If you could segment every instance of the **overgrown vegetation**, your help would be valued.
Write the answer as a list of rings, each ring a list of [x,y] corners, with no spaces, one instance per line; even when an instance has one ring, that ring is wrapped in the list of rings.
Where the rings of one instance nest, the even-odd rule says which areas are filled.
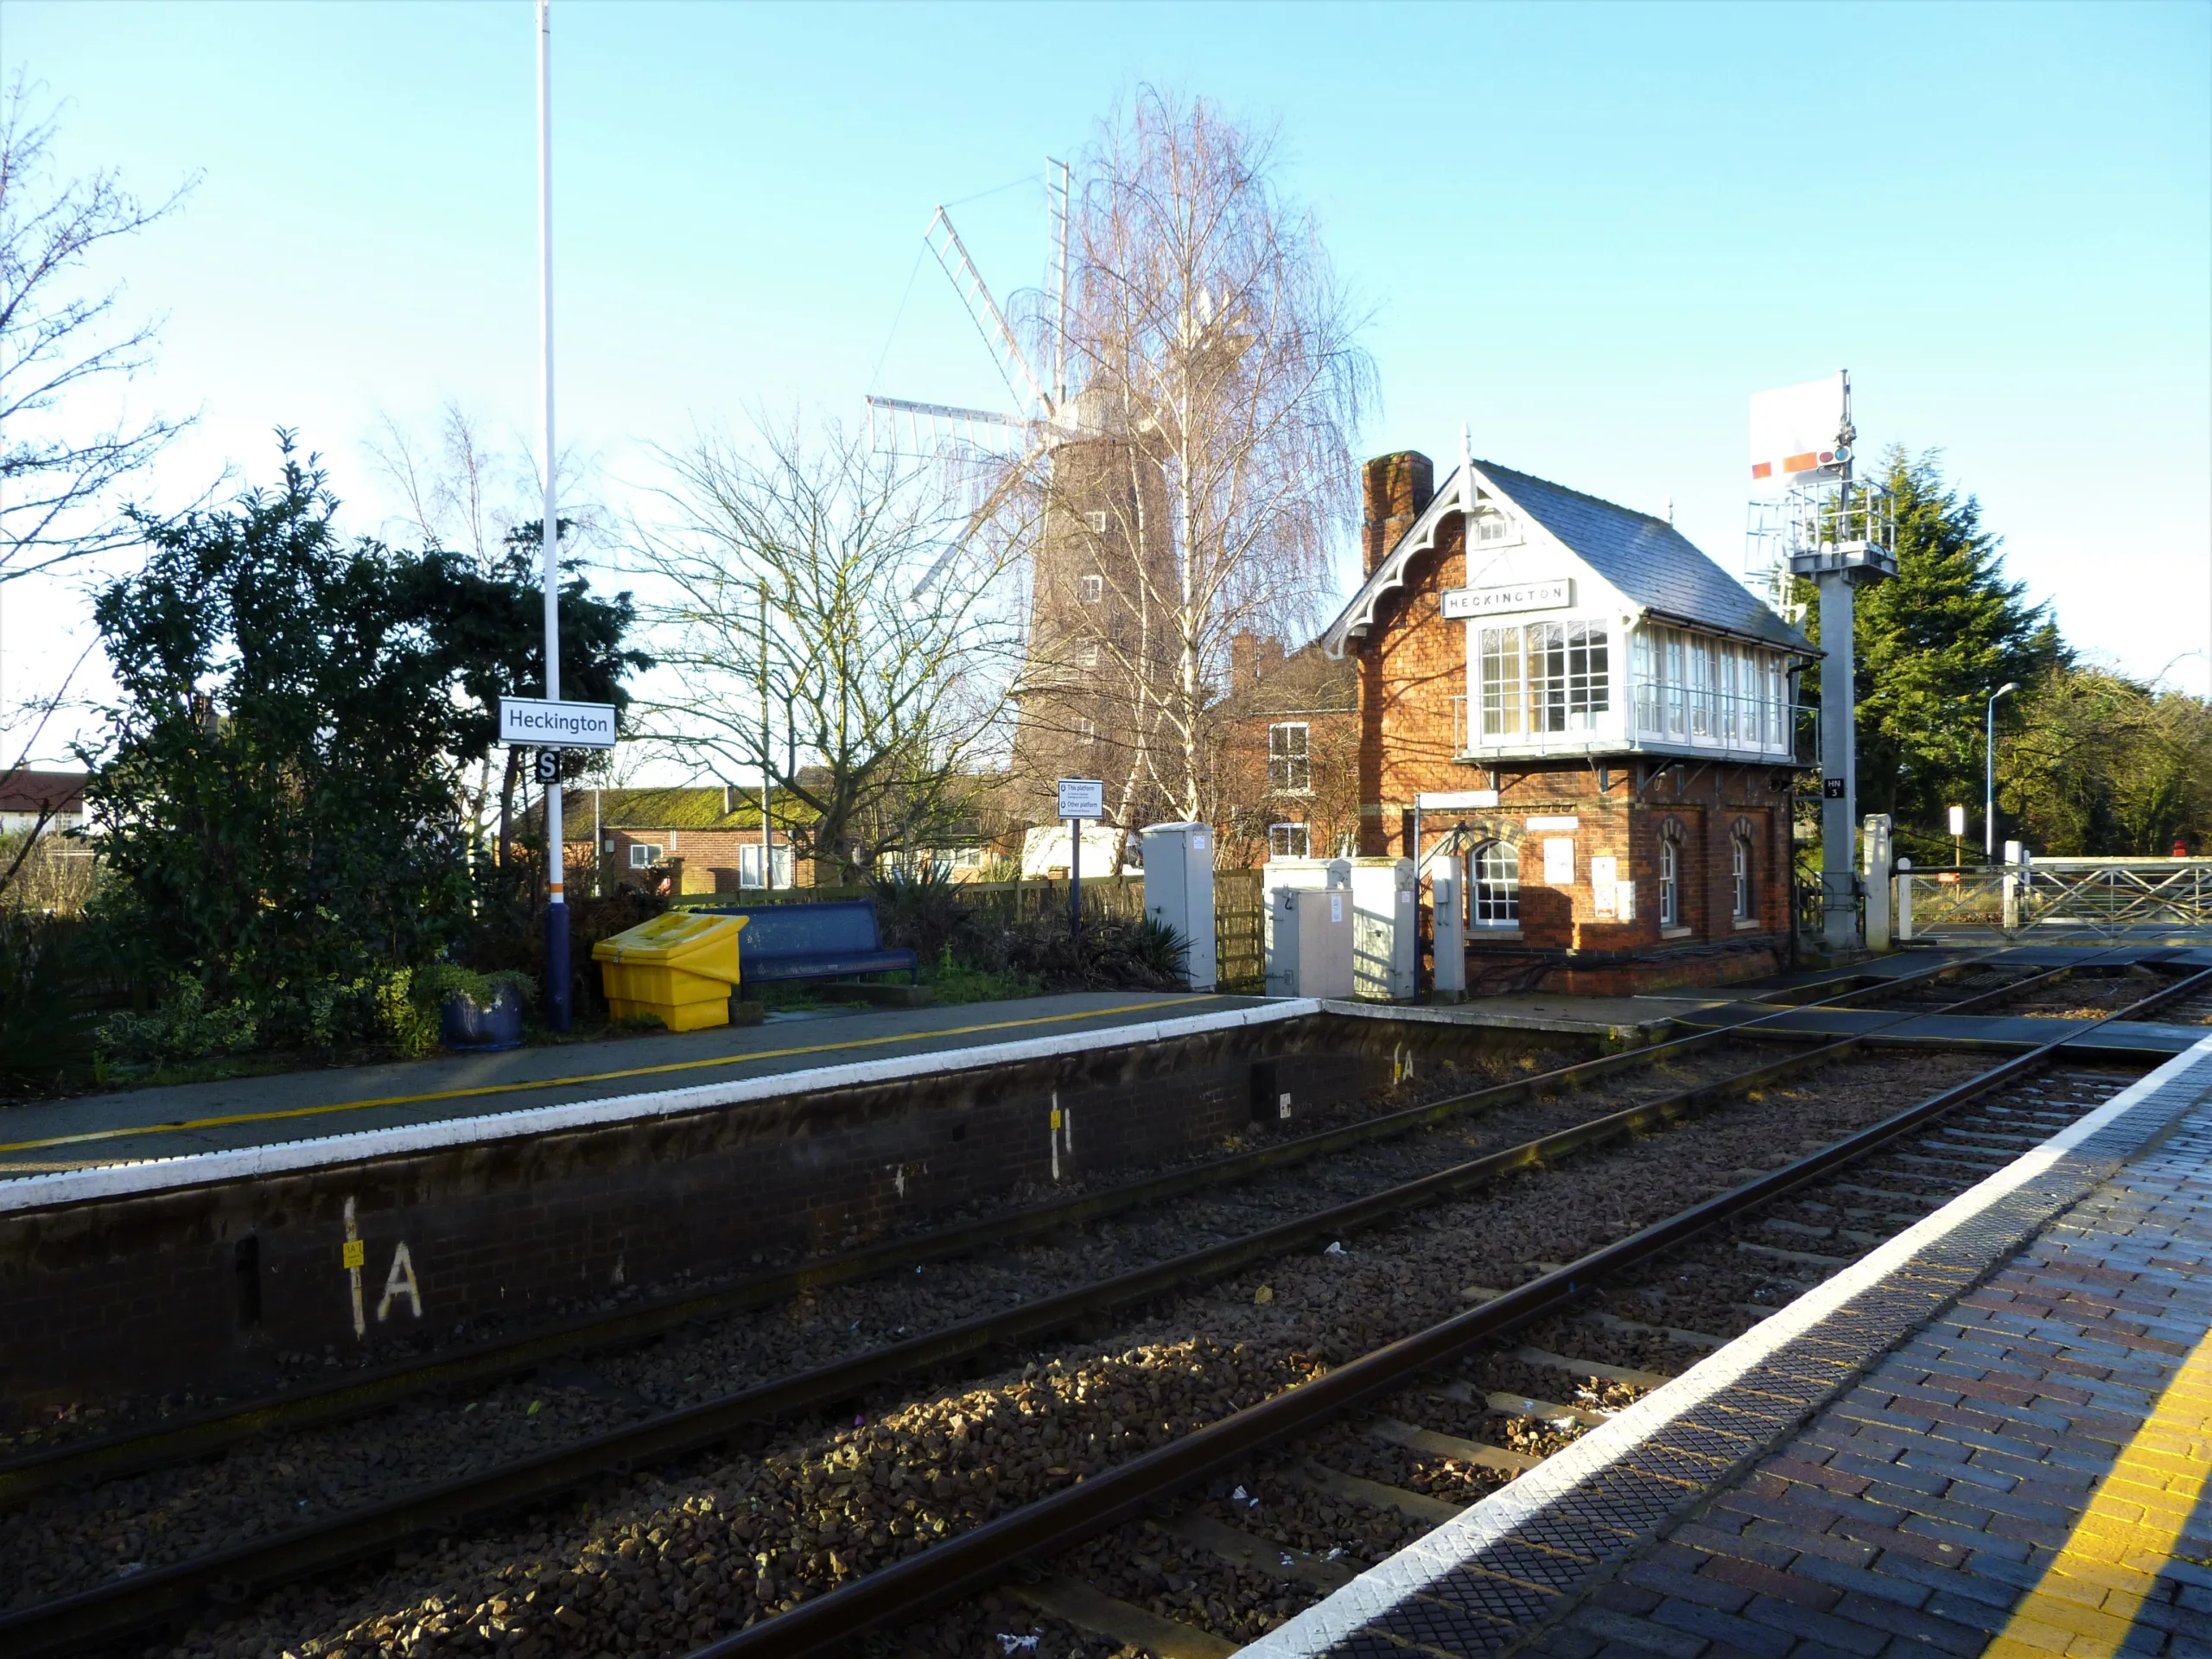
[[[103,864],[72,948],[138,995],[99,1027],[97,1056],[109,1075],[137,1075],[261,1052],[423,1053],[436,1042],[438,1007],[453,991],[488,998],[504,983],[535,996],[543,931],[532,923],[543,861],[471,844],[462,778],[495,749],[497,697],[536,690],[542,613],[524,524],[489,563],[435,549],[413,554],[338,535],[326,475],[283,436],[278,483],[173,522],[133,515],[148,556],[140,569],[99,591],[93,613],[120,691],[86,793]],[[79,1021],[50,1028],[15,1014],[73,979],[67,956],[33,944],[20,917],[0,950],[0,971],[21,989],[0,1022],[1,1071],[11,1087],[80,1071],[92,1046]],[[580,695],[621,704],[623,676],[649,661],[623,644],[632,617],[627,595],[599,599],[574,575],[562,593],[564,681]],[[659,910],[658,901],[631,899],[579,930],[585,981],[591,941]]]
[[[931,981],[956,989],[991,981],[1033,989],[1011,991],[1014,995],[1094,988],[1176,989],[1183,987],[1189,944],[1178,933],[1151,918],[1086,913],[1079,942],[1071,934],[1067,916],[1057,908],[1041,917],[1009,924],[990,917],[961,898],[957,884],[927,874],[877,884],[878,921],[887,944],[916,950],[925,964],[936,964]]]

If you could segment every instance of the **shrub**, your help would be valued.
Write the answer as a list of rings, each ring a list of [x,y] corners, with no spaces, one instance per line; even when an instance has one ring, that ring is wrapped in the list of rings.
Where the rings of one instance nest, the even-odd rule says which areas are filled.
[[[92,1065],[95,1020],[82,1002],[86,947],[81,924],[22,911],[0,910],[0,1092],[29,1092],[54,1087]]]
[[[166,995],[151,1013],[118,1012],[99,1027],[97,1044],[103,1060],[130,1066],[159,1065],[245,1052],[254,1047],[262,1021],[255,1010],[241,998],[211,1002],[202,982],[188,974],[174,977]]]

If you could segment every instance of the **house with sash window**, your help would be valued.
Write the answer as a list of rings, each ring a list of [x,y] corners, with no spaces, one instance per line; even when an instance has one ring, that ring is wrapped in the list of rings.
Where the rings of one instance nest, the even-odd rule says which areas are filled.
[[[1359,844],[1363,855],[1416,856],[1426,880],[1441,859],[1463,866],[1470,989],[1642,990],[1749,977],[1786,963],[1791,928],[1792,796],[1813,748],[1808,712],[1797,706],[1796,677],[1819,654],[1798,632],[1664,520],[1503,467],[1465,459],[1439,487],[1428,457],[1408,451],[1375,459],[1364,469],[1363,583],[1319,643],[1357,675]]]

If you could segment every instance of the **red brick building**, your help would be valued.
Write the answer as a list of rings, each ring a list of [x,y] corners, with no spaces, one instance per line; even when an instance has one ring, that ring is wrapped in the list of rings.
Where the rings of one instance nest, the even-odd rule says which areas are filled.
[[[1791,918],[1791,798],[1802,744],[1795,676],[1818,655],[1807,640],[1665,521],[1486,462],[1467,462],[1437,490],[1427,457],[1406,452],[1372,460],[1365,468],[1364,583],[1319,642],[1328,656],[1353,663],[1358,674],[1360,851],[1465,863],[1470,990],[1526,986],[1601,993],[1723,982],[1771,970],[1787,961]]]
[[[1273,857],[1332,856],[1357,852],[1360,819],[1358,679],[1354,663],[1328,657],[1318,640],[1287,654],[1280,640],[1241,632],[1231,639],[1230,686],[1213,709],[1212,787],[1222,862],[1252,868]]]
[[[777,800],[772,849],[764,851],[760,792],[716,785],[680,787],[600,789],[572,786],[564,791],[563,813],[569,880],[588,892],[626,887],[667,892],[671,895],[735,893],[764,887],[766,874],[777,888],[814,886],[813,861],[794,859],[785,825],[796,804]]]

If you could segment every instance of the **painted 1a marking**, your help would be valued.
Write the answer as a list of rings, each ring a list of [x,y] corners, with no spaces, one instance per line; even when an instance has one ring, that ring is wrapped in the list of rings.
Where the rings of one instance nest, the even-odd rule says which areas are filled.
[[[366,1244],[359,1236],[355,1198],[349,1197],[345,1199],[343,1215],[346,1235],[341,1249],[341,1266],[347,1274],[352,1319],[357,1339],[365,1338],[366,1322],[361,1277],[366,1264]],[[387,1321],[395,1300],[405,1297],[416,1320],[423,1316],[422,1295],[408,1246],[403,1239],[397,1244],[375,1313],[378,1324]]]

